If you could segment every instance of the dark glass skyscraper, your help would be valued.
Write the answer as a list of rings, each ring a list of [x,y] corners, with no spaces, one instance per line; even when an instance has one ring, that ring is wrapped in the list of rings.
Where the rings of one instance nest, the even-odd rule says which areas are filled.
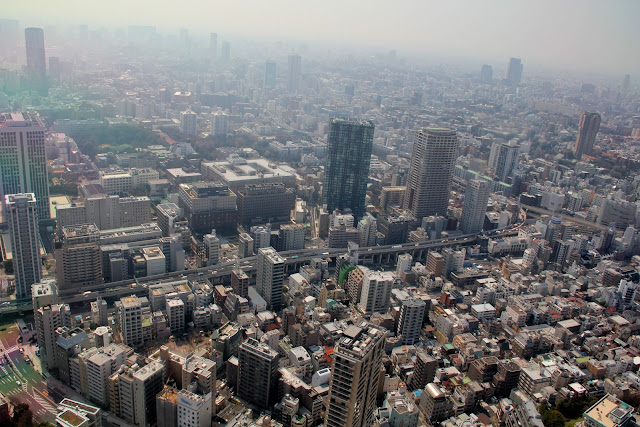
[[[365,199],[370,165],[370,161],[373,144],[374,124],[367,120],[354,120],[336,118],[331,119],[328,144],[328,152],[322,200],[329,212],[335,209],[351,209],[356,218],[362,217],[365,212]]]

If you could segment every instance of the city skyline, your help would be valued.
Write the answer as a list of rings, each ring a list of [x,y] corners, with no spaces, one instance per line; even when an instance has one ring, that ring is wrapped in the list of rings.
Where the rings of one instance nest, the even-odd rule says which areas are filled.
[[[256,1],[251,4],[252,14],[245,16],[246,6],[237,8],[227,5],[223,15],[203,13],[211,7],[219,12],[215,5],[189,1],[179,9],[149,8],[146,0],[132,4],[117,1],[112,5],[94,5],[89,11],[84,3],[72,0],[66,7],[74,13],[66,13],[50,3],[38,1],[28,12],[12,3],[4,12],[6,17],[20,20],[22,26],[72,25],[86,24],[93,28],[138,25],[156,26],[159,31],[174,31],[187,27],[191,35],[200,34],[207,43],[212,30],[219,35],[218,39],[233,38],[259,38],[263,40],[289,40],[297,42],[396,50],[405,55],[433,55],[435,62],[450,59],[471,58],[493,64],[497,76],[505,73],[509,57],[521,58],[525,67],[524,77],[532,65],[577,70],[588,68],[592,71],[632,75],[640,73],[640,59],[631,55],[640,46],[640,34],[632,19],[640,10],[640,4],[629,1],[618,2],[618,7],[612,8],[606,2],[594,0],[582,2],[580,8],[570,3],[556,3],[551,1],[504,4],[496,1],[479,3],[469,2],[463,7],[442,2],[413,2],[406,7],[389,8],[357,2],[339,5],[342,14],[333,15],[331,4],[319,8],[312,4],[295,4],[284,0],[266,5]],[[327,33],[321,22],[334,21],[335,30]],[[451,18],[422,23],[425,17],[434,15]],[[346,17],[357,12],[363,19],[351,23]],[[202,10],[197,16],[207,16],[207,22],[192,15],[193,7]],[[129,10],[130,20],[119,15],[119,10]],[[540,31],[540,22],[545,22],[545,31]],[[456,26],[445,23],[455,18]],[[383,31],[369,31],[377,27]],[[315,17],[310,23],[308,16]]]

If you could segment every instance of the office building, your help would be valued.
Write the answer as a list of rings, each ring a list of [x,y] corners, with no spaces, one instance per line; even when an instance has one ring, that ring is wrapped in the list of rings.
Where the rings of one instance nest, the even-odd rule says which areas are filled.
[[[509,84],[516,85],[520,83],[522,78],[523,69],[523,65],[520,58],[510,58],[507,69],[506,80]]]
[[[508,142],[494,142],[492,146],[488,163],[488,168],[493,171],[493,176],[498,178],[501,182],[510,182],[514,171],[518,163],[519,154],[521,149],[518,139],[513,139]]]
[[[361,218],[365,212],[365,202],[371,155],[373,144],[374,126],[371,121],[361,120],[350,120],[338,118],[333,118],[330,122],[330,127],[328,141],[328,151],[324,184],[322,192],[322,203],[327,205],[327,209],[330,213],[336,209],[343,211],[350,208],[356,218]]]
[[[202,175],[208,180],[220,182],[227,185],[234,192],[244,190],[246,185],[251,184],[282,183],[289,188],[295,187],[297,176],[294,169],[287,165],[277,164],[270,160],[262,158],[246,158],[242,157],[237,154],[231,154],[226,161],[204,162],[201,165]]]
[[[407,191],[404,198],[404,208],[411,213],[418,221],[427,216],[438,215],[447,216],[450,189],[455,163],[458,153],[458,144],[456,131],[449,129],[430,128],[425,130],[415,131],[409,176],[407,184]]]
[[[177,224],[177,222],[184,220],[183,211],[176,203],[161,203],[156,206],[157,220],[157,225],[162,231],[162,236],[167,237],[173,234],[174,228]]]
[[[210,427],[212,416],[212,393],[198,394],[182,389],[177,394],[177,426],[192,427]]]
[[[126,227],[132,227],[151,222],[151,203],[149,198],[145,196],[135,197],[120,197],[113,195],[100,194],[91,196],[80,202],[56,205],[56,220],[58,232],[65,226],[94,223],[99,230],[109,230]]]
[[[99,237],[99,231],[93,223],[74,226],[67,226],[62,228],[61,239],[61,245],[55,249],[56,269],[57,284],[59,289],[80,289],[87,286],[99,285],[103,281],[102,268],[102,258],[100,249],[98,245]]]
[[[306,228],[305,224],[297,224],[291,223],[282,225],[279,232],[280,236],[280,250],[283,251],[302,250],[304,247]]]
[[[580,118],[577,136],[574,151],[576,159],[580,160],[583,155],[592,155],[596,136],[599,130],[601,119],[600,113],[589,111],[583,113]]]
[[[422,324],[426,307],[426,303],[422,299],[416,298],[403,300],[401,306],[397,329],[396,331],[397,335],[402,337],[402,343],[406,345],[412,345],[420,339]]]
[[[270,223],[274,224],[288,222],[292,211],[295,206],[295,196],[291,190],[286,188],[284,184],[280,182],[275,183],[253,184],[246,184],[243,189],[237,191],[237,202],[239,221],[242,225],[249,226]]]
[[[97,300],[90,303],[91,310],[92,316],[92,322],[99,326],[108,326],[108,306],[107,301],[98,296]]]
[[[40,251],[40,240],[38,229],[37,202],[33,193],[7,194],[4,199],[11,240],[16,290],[16,298],[30,298],[33,284],[40,282],[42,274],[42,265]]]
[[[366,270],[363,278],[359,306],[360,310],[365,313],[370,314],[377,312],[380,313],[385,313],[390,303],[391,292],[395,278],[393,272],[382,272]]]
[[[357,228],[351,227],[347,227],[343,225],[338,226],[329,228],[328,243],[328,248],[347,248],[350,242],[354,243],[359,244],[360,239],[361,235]]]
[[[300,92],[302,67],[302,60],[301,56],[294,54],[288,56],[288,63],[287,86],[287,90],[289,93],[296,94]]]
[[[226,185],[219,182],[199,182],[188,184],[180,184],[179,189],[179,206],[183,209],[185,217],[192,231],[198,233],[206,233],[214,229],[222,231],[225,230],[236,230],[238,213],[236,205],[236,195]]]
[[[379,384],[385,340],[385,332],[363,321],[357,326],[353,325],[344,330],[343,334],[334,349],[332,369],[325,421],[325,425],[331,427],[354,426],[362,427],[374,425],[374,413],[377,408],[376,399]]]
[[[460,228],[464,234],[479,233],[483,228],[490,192],[490,186],[487,181],[479,180],[472,180],[467,184],[462,213]]]
[[[265,64],[265,68],[264,87],[266,89],[271,89],[275,88],[276,82],[276,62],[271,60],[267,60]]]
[[[36,90],[42,94],[46,94],[47,90],[46,73],[45,45],[44,38],[44,32],[42,28],[25,28],[25,41],[27,65],[27,77],[30,89]]]
[[[277,401],[278,387],[278,353],[265,344],[259,342],[253,338],[249,338],[240,345],[238,352],[238,366],[237,391],[238,397],[245,400],[263,410],[271,407]]]
[[[195,137],[197,134],[197,114],[190,110],[187,110],[180,113],[180,131],[186,135]]]
[[[273,247],[259,249],[257,257],[256,288],[257,292],[264,298],[269,308],[274,311],[280,311],[282,304],[282,298],[284,275],[284,260]]]
[[[228,133],[228,127],[229,115],[222,111],[215,111],[211,116],[211,135],[218,136],[222,136],[226,137]]]
[[[243,270],[239,269],[233,269],[231,276],[231,282],[232,288],[235,294],[241,297],[247,298],[248,296],[249,279],[247,274]]]
[[[45,128],[41,120],[36,114],[22,113],[12,113],[0,116],[0,144],[3,148],[0,152],[0,194],[2,202],[7,194],[34,193],[37,206],[38,221],[50,219],[49,202],[49,193],[45,145]]]

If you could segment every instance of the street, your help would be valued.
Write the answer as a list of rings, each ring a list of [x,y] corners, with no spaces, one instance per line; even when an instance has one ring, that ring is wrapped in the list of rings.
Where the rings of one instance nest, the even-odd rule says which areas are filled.
[[[13,404],[22,403],[29,405],[35,419],[55,423],[56,405],[49,397],[46,384],[41,375],[31,363],[27,363],[23,351],[27,351],[29,357],[32,361],[36,359],[32,349],[27,349],[17,342],[19,335],[19,330],[15,322],[11,321],[0,325],[0,392],[6,396]]]

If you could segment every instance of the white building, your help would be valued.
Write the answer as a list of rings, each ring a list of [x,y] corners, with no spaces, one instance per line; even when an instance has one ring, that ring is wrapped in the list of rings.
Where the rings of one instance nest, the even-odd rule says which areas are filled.
[[[215,136],[226,136],[228,133],[228,121],[229,115],[222,111],[215,111],[211,116],[211,134]]]
[[[217,264],[219,261],[219,257],[220,241],[216,234],[215,230],[212,230],[210,234],[206,234],[203,238],[204,254],[206,261],[206,265],[209,266]]]
[[[177,397],[177,406],[178,426],[183,427],[208,427],[211,425],[212,411],[212,394],[208,393],[201,395],[196,394],[187,390],[179,390]]]
[[[368,314],[376,312],[385,313],[388,307],[390,302],[391,291],[395,278],[393,272],[379,272],[366,270],[363,278],[361,295],[359,305],[361,310]]]
[[[299,250],[304,249],[304,244],[305,238],[306,228],[304,224],[285,224],[280,227],[281,245],[281,251]]]
[[[256,289],[260,295],[264,298],[268,305],[272,310],[277,311],[281,308],[282,302],[282,292],[284,277],[284,260],[273,247],[263,248],[258,250],[257,268],[256,277]]]
[[[158,246],[155,247],[143,248],[142,252],[146,263],[146,270],[147,276],[162,274],[166,273],[166,257]]]
[[[168,325],[172,333],[180,332],[184,330],[185,326],[185,304],[181,299],[177,298],[173,298],[166,301],[166,309],[168,320]]]
[[[183,134],[191,136],[197,136],[197,114],[190,110],[187,110],[180,113],[180,130]]]

